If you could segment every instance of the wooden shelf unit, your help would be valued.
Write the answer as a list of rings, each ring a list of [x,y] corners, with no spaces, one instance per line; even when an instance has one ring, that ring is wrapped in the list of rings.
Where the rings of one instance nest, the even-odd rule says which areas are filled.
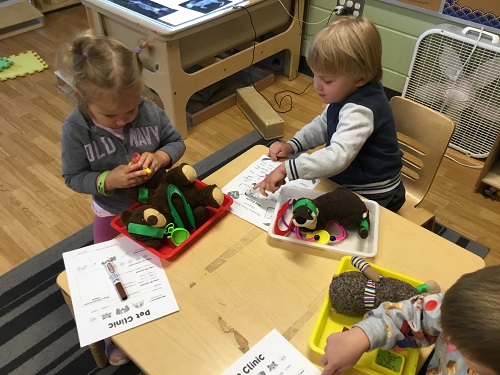
[[[30,3],[25,0],[14,0],[10,1],[0,2],[0,14],[2,15],[0,18],[0,40],[25,32],[39,28],[44,26],[44,15]]]
[[[486,195],[488,189],[491,193],[492,192],[500,190],[500,131],[497,135],[496,140],[485,162],[481,172],[476,183],[476,190]]]
[[[33,3],[42,13],[46,13],[55,10],[66,7],[76,4],[80,4],[80,0],[34,0]]]

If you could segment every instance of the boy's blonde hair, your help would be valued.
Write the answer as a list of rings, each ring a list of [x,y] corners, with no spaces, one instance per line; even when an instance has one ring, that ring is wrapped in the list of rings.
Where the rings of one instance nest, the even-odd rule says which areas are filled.
[[[347,75],[356,80],[365,80],[369,82],[379,81],[382,77],[382,66],[381,62],[382,46],[380,35],[375,26],[367,18],[341,17],[318,33],[310,45],[307,54],[307,61],[310,68],[316,73],[326,75]]]
[[[474,362],[490,368],[500,375],[500,266],[491,266],[463,276],[445,293],[441,309],[441,324],[444,335],[454,344],[461,353]]]
[[[78,35],[73,41],[62,45],[59,50],[56,59],[56,64],[59,70],[66,76],[71,78],[73,85],[81,95],[77,95],[80,104],[87,104],[100,99],[96,96],[101,89],[111,89],[117,95],[130,89],[138,89],[142,92],[144,88],[142,74],[143,64],[139,56],[143,49],[151,53],[155,52],[151,41],[141,40],[135,51],[130,50],[121,42],[111,37],[103,36],[98,36],[91,30],[87,30]]]

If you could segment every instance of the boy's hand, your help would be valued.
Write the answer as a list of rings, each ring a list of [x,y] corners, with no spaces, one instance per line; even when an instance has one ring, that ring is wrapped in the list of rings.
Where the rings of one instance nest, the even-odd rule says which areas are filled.
[[[269,148],[269,157],[274,161],[275,161],[279,158],[286,157],[293,152],[293,147],[289,144],[279,141],[275,141]]]
[[[321,375],[340,375],[345,371],[352,368],[358,361],[364,352],[368,351],[370,348],[370,343],[368,338],[362,329],[357,327],[355,327],[347,331],[339,333],[334,333],[328,336],[326,342],[325,353],[320,360],[325,367]]]
[[[286,170],[284,164],[282,164],[277,167],[262,181],[254,185],[253,189],[260,189],[260,193],[267,198],[268,195],[266,191],[273,193],[277,191],[281,186],[285,184]]]

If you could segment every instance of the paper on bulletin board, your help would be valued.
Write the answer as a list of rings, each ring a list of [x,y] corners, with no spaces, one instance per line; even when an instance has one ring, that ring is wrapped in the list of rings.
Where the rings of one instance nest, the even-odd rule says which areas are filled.
[[[121,237],[107,242],[92,245],[64,253],[63,257],[68,279],[79,340],[82,347],[172,313],[179,309],[166,275],[159,258],[155,255],[127,237]],[[122,301],[114,285],[111,281],[102,262],[110,258],[114,258],[113,264],[127,295],[127,299]]]
[[[277,375],[319,375],[320,371],[275,329],[268,334],[228,369],[221,375],[241,375],[245,374],[266,375],[276,374]]]
[[[267,155],[262,155],[259,159],[254,162],[235,178],[224,187],[222,188],[223,192],[233,198],[233,204],[229,207],[230,212],[253,224],[266,231],[268,230],[281,189],[274,193],[268,193],[267,197],[263,196],[258,190],[252,190],[253,186],[257,183],[261,181],[278,166],[281,162],[272,160]],[[312,189],[321,181],[317,180],[307,180],[301,179],[290,181],[286,178],[286,186],[293,186],[305,189]]]

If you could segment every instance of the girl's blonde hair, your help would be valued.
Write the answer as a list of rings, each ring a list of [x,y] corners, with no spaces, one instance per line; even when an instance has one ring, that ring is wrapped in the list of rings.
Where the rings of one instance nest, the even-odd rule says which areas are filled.
[[[379,81],[382,77],[382,65],[381,61],[382,47],[380,35],[373,23],[363,18],[341,17],[318,33],[310,45],[307,54],[307,61],[311,69],[318,74],[331,75],[347,75],[356,80],[365,80],[369,82]]]
[[[441,308],[441,326],[444,334],[457,348],[460,352],[473,361],[489,368],[500,374],[500,272],[500,265],[487,267],[462,276],[445,294]]]
[[[136,88],[143,91],[144,87],[142,75],[143,63],[138,55],[145,49],[150,54],[155,52],[151,41],[141,40],[133,52],[121,42],[111,37],[103,36],[98,36],[90,29],[80,34],[70,42],[62,45],[57,53],[56,64],[59,70],[66,76],[72,79],[73,86],[79,91],[78,99],[81,104],[87,104],[99,99],[96,95],[100,89],[111,89],[116,95],[129,89]]]

